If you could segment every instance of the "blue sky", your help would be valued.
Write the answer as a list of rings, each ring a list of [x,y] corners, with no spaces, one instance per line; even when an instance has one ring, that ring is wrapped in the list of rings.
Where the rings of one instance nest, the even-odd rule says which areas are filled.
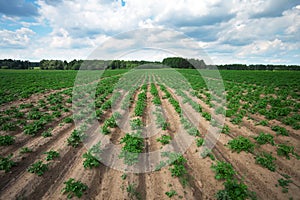
[[[295,0],[223,0],[169,0],[164,1],[158,0],[144,1],[136,0],[7,0],[0,0],[0,59],[7,58],[37,61],[44,59],[58,59],[67,60],[88,58],[94,50],[108,43],[115,42],[109,49],[122,47],[122,51],[131,51],[140,48],[141,37],[133,34],[132,30],[139,30],[145,28],[167,30],[148,35],[147,41],[151,41],[152,47],[162,47],[162,44],[168,42],[167,47],[172,50],[179,49],[189,53],[184,55],[197,58],[196,49],[187,44],[188,41],[198,45],[198,49],[204,51],[214,64],[239,63],[253,64],[257,63],[288,64],[300,64],[300,2]],[[170,56],[160,51],[153,51],[149,53],[142,50],[121,58],[128,59],[135,59],[160,60],[165,56]],[[109,59],[113,58],[108,49],[102,49],[99,59]],[[124,37],[113,40],[112,37],[122,32]],[[132,31],[126,35],[126,31]]]

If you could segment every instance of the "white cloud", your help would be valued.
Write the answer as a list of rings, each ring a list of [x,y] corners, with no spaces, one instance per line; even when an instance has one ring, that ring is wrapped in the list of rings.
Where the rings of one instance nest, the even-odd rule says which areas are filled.
[[[300,54],[300,7],[292,0],[279,0],[275,2],[271,0],[231,0],[227,1],[217,0],[188,0],[168,1],[154,0],[150,1],[126,0],[126,5],[122,6],[121,0],[75,0],[71,1],[55,0],[37,0],[39,15],[34,22],[22,22],[18,23],[29,30],[31,26],[41,25],[50,27],[53,31],[46,35],[42,35],[34,38],[34,43],[30,43],[30,39],[33,35],[29,32],[2,30],[1,34],[0,45],[6,48],[27,48],[29,43],[31,48],[23,49],[24,52],[17,55],[34,57],[36,61],[40,58],[74,59],[84,59],[96,48],[104,43],[108,50],[106,56],[115,51],[122,50],[129,47],[128,51],[139,48],[143,44],[172,49],[176,51],[180,50],[192,56],[202,55],[201,48],[207,52],[216,63],[227,62],[240,62],[247,63],[255,61],[259,62],[280,61],[296,62],[293,56],[283,59],[279,56]],[[144,41],[139,41],[139,36],[133,34],[129,35],[123,34],[123,38],[116,38],[112,40],[114,44],[107,44],[107,39],[116,34],[140,28],[161,28],[162,32],[155,32]],[[162,52],[156,51],[159,55],[150,54],[153,59],[161,58]],[[1,27],[2,20],[12,22],[15,18],[2,16]],[[192,38],[184,39],[179,35],[183,32]],[[145,57],[140,53],[136,59]],[[175,32],[167,29],[175,29]],[[19,49],[16,53],[23,51]]]
[[[0,46],[4,48],[26,48],[30,43],[30,38],[36,33],[31,30],[32,29],[25,28],[21,28],[14,31],[4,30],[0,30]]]

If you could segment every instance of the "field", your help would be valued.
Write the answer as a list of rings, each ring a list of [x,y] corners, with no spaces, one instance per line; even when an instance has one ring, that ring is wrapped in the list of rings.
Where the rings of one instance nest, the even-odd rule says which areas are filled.
[[[218,72],[211,70],[203,70],[202,77],[196,70],[188,69],[173,70],[169,69],[108,70],[99,78],[96,73],[84,72],[79,78],[76,71],[0,70],[0,180],[0,199],[175,199],[300,199],[300,71],[220,71],[222,81],[218,76]]]

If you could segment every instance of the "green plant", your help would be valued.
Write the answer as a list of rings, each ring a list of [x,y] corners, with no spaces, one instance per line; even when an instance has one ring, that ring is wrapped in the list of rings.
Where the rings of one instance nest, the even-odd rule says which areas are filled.
[[[201,153],[201,157],[204,158],[208,157],[212,160],[215,160],[215,158],[211,150],[206,148],[207,149],[204,149]]]
[[[276,144],[274,142],[274,136],[270,134],[261,132],[259,135],[260,136],[255,137],[255,141],[256,140],[258,144],[262,145],[268,143],[270,143],[272,145]]]
[[[258,123],[256,124],[258,125],[267,126],[269,124],[267,120],[262,120]]]
[[[90,168],[91,170],[91,168],[100,166],[100,162],[99,161],[96,157],[92,155],[91,151],[89,151],[83,154],[83,158],[85,158],[84,162],[83,160],[83,165],[85,169],[88,168]]]
[[[254,148],[254,145],[249,139],[242,136],[237,136],[239,137],[235,138],[228,142],[228,145],[231,150],[232,148],[232,151],[235,151],[239,153],[242,151],[249,152],[253,152]]]
[[[121,176],[122,180],[125,180],[127,178],[127,174],[125,173],[124,172]]]
[[[211,114],[207,112],[202,112],[202,116],[208,121],[212,120],[211,119]]]
[[[181,177],[185,175],[186,173],[187,175],[187,171],[184,165],[187,161],[181,154],[176,160],[171,163],[172,167],[170,168],[169,169],[171,173],[172,176]]]
[[[63,119],[63,122],[66,123],[72,123],[73,122],[73,118],[71,117],[67,117]]]
[[[264,167],[270,170],[271,171],[275,171],[276,167],[276,164],[273,162],[277,159],[275,158],[270,154],[263,152],[263,153],[255,158],[256,159],[256,163],[259,164]]]
[[[44,138],[49,137],[53,136],[52,135],[51,131],[53,130],[51,129],[47,129],[49,130],[45,131],[41,134]]]
[[[34,173],[38,175],[39,176],[43,175],[45,171],[46,172],[48,169],[48,164],[45,164],[41,161],[37,161],[37,162],[33,164],[28,168],[28,172]]]
[[[4,170],[5,172],[9,172],[13,166],[16,166],[16,163],[13,161],[11,159],[13,155],[13,154],[8,155],[10,156],[4,157],[0,156],[0,170]]]
[[[9,135],[4,135],[3,137],[1,134],[0,139],[0,146],[7,146],[13,144],[15,141],[14,137]]]
[[[212,164],[211,169],[216,173],[215,177],[218,181],[219,180],[226,179],[224,180],[232,179],[233,177],[236,173],[233,167],[230,163],[217,161],[217,164]]]
[[[136,186],[135,184],[129,184],[126,189],[127,192],[129,197],[131,198],[129,199],[133,199],[135,198],[139,200],[141,199],[141,194],[137,191]]]
[[[176,191],[172,189],[172,190],[165,192],[166,195],[170,198],[178,194],[177,193]]]
[[[142,152],[144,147],[143,139],[137,134],[128,134],[128,132],[125,136],[125,137],[122,138],[120,143],[125,145],[122,148],[121,154],[119,156],[120,158],[124,158],[124,163],[128,165],[132,165],[137,162],[138,158],[138,154]]]
[[[225,134],[229,134],[230,133],[230,129],[228,125],[224,125],[222,129],[221,133]]]
[[[256,197],[255,193],[249,191],[247,186],[243,183],[237,183],[239,182],[235,179],[229,179],[224,182],[225,189],[223,190],[218,191],[216,195],[217,200],[245,200],[250,198],[251,199],[256,199]]]
[[[59,157],[59,153],[57,151],[51,150],[50,151],[43,153],[47,155],[46,160],[46,161],[53,160],[55,158]]]
[[[204,143],[204,139],[202,138],[198,138],[197,137],[196,142],[197,147],[199,147],[203,145]]]
[[[171,139],[172,139],[170,135],[162,135],[161,137],[156,139],[157,141],[162,143],[163,145],[168,144],[170,143]]]
[[[109,134],[110,133],[110,129],[108,128],[107,124],[104,124],[101,129],[101,133],[105,135]]]
[[[284,128],[276,125],[277,126],[272,126],[271,129],[276,132],[277,135],[289,136],[289,132]]]
[[[27,147],[22,147],[20,151],[20,153],[24,154],[22,153],[28,153],[32,152],[32,149],[31,149]]]
[[[77,148],[82,141],[82,139],[83,135],[82,132],[78,130],[74,130],[71,134],[71,135],[67,140],[68,145],[76,148],[76,146]]]
[[[284,144],[279,144],[277,148],[277,155],[281,156],[285,156],[289,161],[290,157],[289,154],[294,152],[294,148],[293,146],[289,146]]]
[[[282,178],[278,179],[278,184],[274,185],[277,187],[278,187],[278,185],[282,187],[282,191],[283,193],[287,193],[288,191],[288,187],[290,182],[291,183],[294,181],[290,180],[290,176],[286,175],[283,174],[283,175],[285,179]]]
[[[134,119],[130,121],[130,125],[132,130],[138,130],[142,128],[143,124],[140,118],[135,118],[137,119]]]
[[[75,179],[71,178],[70,179],[65,182],[64,181],[65,186],[62,190],[63,194],[67,194],[67,198],[70,199],[74,196],[78,197],[79,198],[84,194],[82,193],[88,189],[88,186],[83,183],[79,181],[75,181]]]

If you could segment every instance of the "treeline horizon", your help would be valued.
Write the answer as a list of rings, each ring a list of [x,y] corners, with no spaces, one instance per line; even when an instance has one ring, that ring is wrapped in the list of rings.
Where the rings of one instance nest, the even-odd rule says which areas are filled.
[[[158,61],[148,61],[140,60],[142,61],[132,60],[127,61],[123,60],[77,60],[75,59],[69,62],[65,60],[48,60],[44,59],[38,62],[33,62],[26,60],[22,60],[4,59],[0,60],[0,69],[32,69],[39,68],[42,70],[72,70],[87,69],[91,70],[100,69],[131,69],[139,66],[144,65],[143,69],[148,67],[152,68],[157,65],[160,65],[160,68],[164,66],[173,68],[190,69],[196,68],[201,69],[216,69],[216,67],[220,70],[300,70],[300,65],[266,64],[230,64],[208,65],[202,60],[194,59],[189,59],[178,57],[169,57],[162,60],[162,62]]]

